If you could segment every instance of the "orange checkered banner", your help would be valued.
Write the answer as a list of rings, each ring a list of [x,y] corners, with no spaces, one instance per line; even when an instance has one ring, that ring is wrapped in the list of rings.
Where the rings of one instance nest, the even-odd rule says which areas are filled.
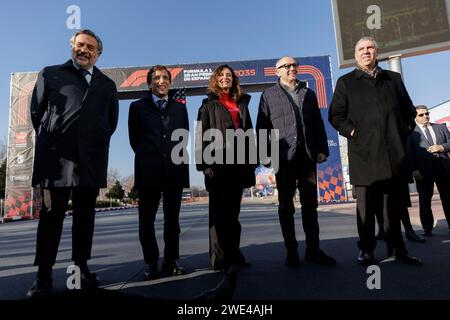
[[[37,78],[37,73],[16,73],[11,75],[11,102],[9,118],[8,144],[5,201],[5,212],[3,217],[3,221],[19,220],[32,218],[34,205],[40,203],[40,198],[38,193],[33,202],[34,191],[31,185],[32,172],[34,152],[34,130],[32,126],[29,109],[32,91]],[[39,213],[35,211],[36,216]]]

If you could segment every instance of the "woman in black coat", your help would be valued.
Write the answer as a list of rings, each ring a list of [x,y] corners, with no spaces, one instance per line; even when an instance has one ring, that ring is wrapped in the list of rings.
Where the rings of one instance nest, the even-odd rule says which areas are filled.
[[[210,79],[208,89],[208,98],[204,99],[198,113],[198,122],[196,134],[196,150],[197,170],[204,172],[206,188],[209,192],[209,224],[210,252],[211,263],[214,270],[227,270],[232,266],[249,266],[240,250],[240,242],[241,226],[239,220],[240,207],[243,189],[255,185],[256,147],[252,124],[248,108],[250,96],[241,92],[238,80],[231,67],[223,65],[216,69]],[[246,137],[239,143],[237,137],[226,137],[234,134]]]

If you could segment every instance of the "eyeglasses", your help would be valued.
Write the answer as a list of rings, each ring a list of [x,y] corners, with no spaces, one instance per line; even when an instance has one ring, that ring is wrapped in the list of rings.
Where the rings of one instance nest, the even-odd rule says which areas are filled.
[[[276,68],[279,69],[283,68],[287,70],[288,70],[292,67],[294,67],[295,70],[298,66],[298,64],[296,63],[287,63],[285,64],[284,64]]]
[[[417,114],[418,117],[429,116],[429,115],[428,111],[427,113],[419,114]]]

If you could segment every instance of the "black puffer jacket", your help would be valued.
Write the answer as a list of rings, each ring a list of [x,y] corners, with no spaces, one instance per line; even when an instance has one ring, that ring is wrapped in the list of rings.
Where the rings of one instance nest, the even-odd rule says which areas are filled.
[[[281,86],[278,81],[278,83],[264,91],[261,96],[256,127],[257,131],[261,129],[279,129],[279,159],[281,163],[293,160],[298,146],[297,141],[302,137],[298,137],[296,116],[294,110],[297,106],[293,102],[289,95]],[[318,106],[317,98],[314,92],[306,87],[306,83],[300,82],[303,100],[299,109],[301,116],[305,146],[308,155],[312,161],[317,162],[317,154],[322,153],[328,156],[329,152],[326,133],[323,121]],[[267,151],[270,152],[270,142]]]
[[[256,146],[252,123],[248,109],[248,106],[251,97],[245,93],[236,101],[238,106],[240,114],[241,124],[240,128],[247,133],[249,138],[245,139],[245,164],[237,164],[236,159],[243,151],[236,142],[234,145],[234,151],[233,164],[226,164],[226,155],[231,151],[229,143],[227,147],[226,131],[236,132],[230,112],[217,99],[210,95],[207,99],[204,99],[198,113],[196,133],[196,166],[198,171],[202,171],[207,168],[212,168],[215,176],[211,178],[205,177],[205,185],[207,190],[219,186],[230,187],[228,186],[250,187],[255,184],[255,170],[257,162]],[[201,139],[209,129],[217,129],[221,134],[223,138],[223,142],[220,147],[214,147],[213,152],[209,152],[208,145],[212,142]],[[220,162],[207,163],[207,159],[205,159],[205,154],[211,154],[214,159],[219,155],[219,149],[222,149],[223,155]]]

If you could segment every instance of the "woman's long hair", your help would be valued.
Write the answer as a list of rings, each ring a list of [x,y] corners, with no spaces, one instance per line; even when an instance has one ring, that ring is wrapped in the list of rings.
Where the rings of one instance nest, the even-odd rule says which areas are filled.
[[[231,99],[236,100],[243,94],[240,87],[238,78],[235,73],[233,69],[225,64],[218,67],[211,76],[209,82],[207,92],[212,95],[216,98],[220,98],[220,96],[222,89],[220,88],[218,79],[222,71],[226,68],[230,70],[232,74],[232,86],[230,89],[229,94]]]

